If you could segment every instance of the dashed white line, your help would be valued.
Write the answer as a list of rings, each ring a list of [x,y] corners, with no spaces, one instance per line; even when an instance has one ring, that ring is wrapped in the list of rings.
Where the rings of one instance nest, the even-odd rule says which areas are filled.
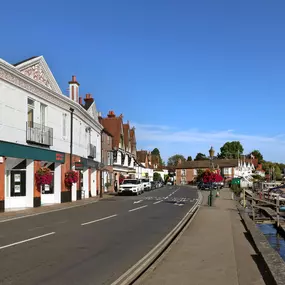
[[[3,246],[0,247],[0,250],[10,247],[24,243],[28,243],[27,242],[42,238],[48,236],[55,234],[55,232],[52,232],[42,235],[31,238],[17,242]]]
[[[143,202],[143,200],[138,200],[140,201],[134,201],[134,205],[135,204]]]
[[[117,216],[117,214],[116,214],[109,216],[95,220],[80,224],[82,225],[80,226],[83,226],[94,223],[108,219],[112,218]]]
[[[135,211],[146,207],[149,205],[145,205],[143,206],[129,210],[129,212]]]
[[[153,203],[154,205],[162,202],[164,200],[160,200],[158,201]]]

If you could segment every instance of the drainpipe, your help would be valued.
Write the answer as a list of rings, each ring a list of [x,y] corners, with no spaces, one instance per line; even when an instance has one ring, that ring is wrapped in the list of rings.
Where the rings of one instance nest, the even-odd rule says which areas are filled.
[[[103,192],[102,177],[102,167],[98,168],[100,169],[100,185],[99,183],[100,187],[100,198],[104,197],[103,196]],[[100,162],[101,160],[100,164],[104,162],[102,162],[103,154],[102,156],[103,148],[103,129],[101,132],[101,157]]]
[[[70,108],[71,115],[70,126],[70,170],[72,170],[72,163],[73,147],[73,121],[74,109],[72,108]]]

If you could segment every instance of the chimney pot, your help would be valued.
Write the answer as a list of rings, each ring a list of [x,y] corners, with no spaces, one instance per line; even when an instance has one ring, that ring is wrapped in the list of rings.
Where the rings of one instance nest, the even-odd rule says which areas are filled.
[[[75,82],[76,82],[76,76],[74,74],[72,77],[72,81]]]
[[[79,104],[82,105],[82,97],[79,97]]]
[[[109,118],[116,117],[114,111],[110,110],[108,114],[108,116]]]
[[[88,99],[92,98],[92,96],[89,92],[87,95],[86,93],[86,99]]]

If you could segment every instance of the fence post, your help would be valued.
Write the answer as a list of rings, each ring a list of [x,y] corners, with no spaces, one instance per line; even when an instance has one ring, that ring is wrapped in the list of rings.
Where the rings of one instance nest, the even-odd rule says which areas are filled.
[[[280,225],[280,205],[279,194],[277,197],[276,203],[277,207],[276,205],[277,219],[277,227],[281,226]]]
[[[252,213],[254,223],[255,221],[255,207],[254,209],[255,205],[255,200],[252,199]]]

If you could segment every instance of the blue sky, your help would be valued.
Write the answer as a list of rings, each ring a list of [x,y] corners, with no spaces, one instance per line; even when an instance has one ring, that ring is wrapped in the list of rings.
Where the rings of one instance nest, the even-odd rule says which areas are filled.
[[[14,0],[2,2],[0,20],[1,32],[0,57],[9,62],[13,63],[34,55],[43,55],[63,91],[67,89],[71,75],[76,75],[80,83],[80,94],[92,93],[96,101],[97,108],[105,114],[112,109],[118,114],[123,113],[124,118],[136,126],[138,148],[159,148],[164,159],[175,153],[195,156],[197,152],[207,153],[212,144],[217,151],[226,141],[241,140],[246,152],[258,148],[264,155],[266,160],[285,161],[285,138],[283,112],[285,100],[285,39],[284,35],[285,19],[284,15],[285,1],[251,0],[201,0],[197,1],[183,0],[107,0],[56,1],[52,0],[47,2]]]

